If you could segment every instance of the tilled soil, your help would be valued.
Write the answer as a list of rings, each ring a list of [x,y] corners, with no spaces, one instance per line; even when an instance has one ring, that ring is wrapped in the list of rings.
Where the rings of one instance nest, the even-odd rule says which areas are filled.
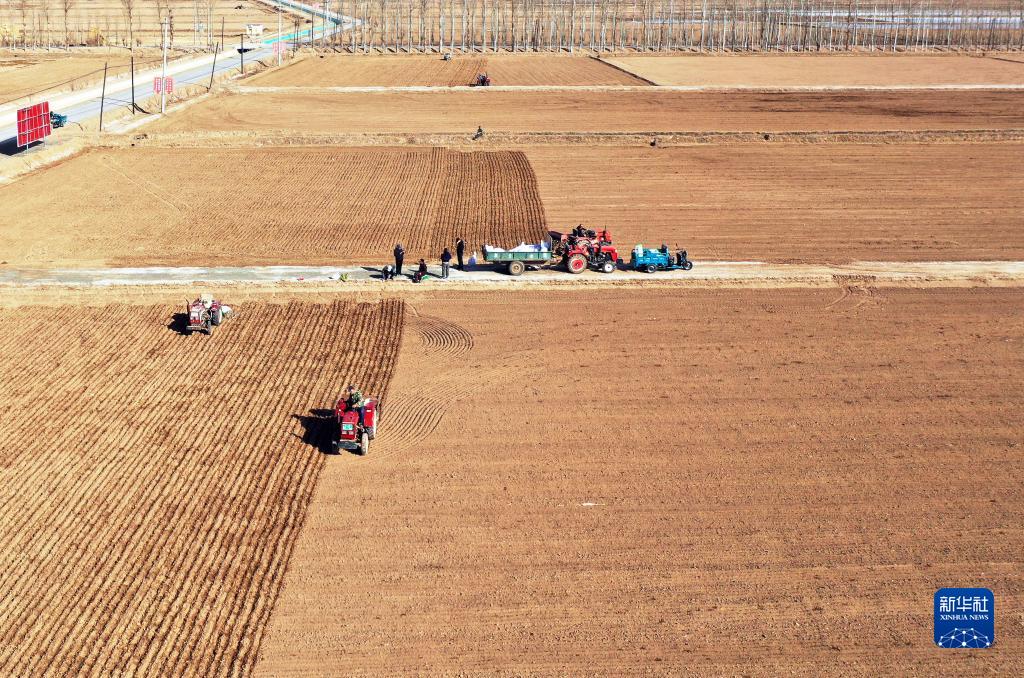
[[[145,128],[157,132],[218,131],[360,133],[405,132],[471,132],[481,126],[487,131],[528,132],[641,132],[734,131],[774,132],[795,131],[842,131],[987,130],[1024,128],[1024,91],[812,92],[696,92],[658,91],[656,87],[638,91],[488,91],[478,90],[407,92],[275,92],[220,96],[195,104]]]
[[[0,188],[12,227],[0,231],[0,258],[14,265],[70,266],[107,265],[209,266],[214,265],[385,263],[396,243],[405,245],[409,266],[422,256],[434,261],[461,236],[476,250],[483,242],[501,243],[538,242],[547,236],[546,222],[533,171],[524,153],[517,151],[464,152],[437,148],[359,149],[331,147],[203,151],[188,149],[137,149],[97,150]]]
[[[447,63],[438,55],[350,55],[312,56],[280,70],[276,70],[247,81],[247,84],[270,86],[467,86],[475,83],[477,74],[487,73],[492,78],[492,85],[646,85],[645,81],[595,59],[547,54],[493,55],[456,55]]]
[[[528,292],[422,295],[414,299],[390,396],[387,423],[369,458],[329,458],[273,617],[257,674],[272,675],[428,672],[739,674],[1021,673],[1024,644],[1015,611],[1024,603],[1020,423],[1024,415],[1021,290],[876,290],[866,281],[849,280],[830,290]],[[931,639],[933,593],[951,584],[993,588],[997,602],[997,642],[990,650],[962,654],[936,648]]]
[[[1024,205],[1024,178],[1005,169],[1024,161],[1024,144],[989,144],[800,145],[669,148],[534,148],[527,150],[552,229],[563,230],[578,223],[610,228],[624,258],[637,242],[653,247],[663,243],[687,249],[694,260],[763,260],[781,262],[847,262],[853,260],[923,260],[1024,259],[1024,231],[1020,228]]]
[[[972,55],[883,55],[845,54],[823,55],[806,54],[796,55],[765,54],[757,55],[701,56],[693,55],[612,57],[607,61],[660,85],[727,87],[821,87],[865,86],[888,87],[979,85],[1024,85],[1024,66],[994,56],[989,58]]]
[[[0,311],[0,378],[6,386],[0,394],[0,476],[4,517],[0,524],[0,672],[4,675],[243,675],[250,672],[330,443],[329,409],[345,384],[353,382],[385,400],[402,333],[404,310],[401,300],[378,303],[333,302],[235,305],[236,314],[211,336],[182,336],[181,306],[29,307]]]

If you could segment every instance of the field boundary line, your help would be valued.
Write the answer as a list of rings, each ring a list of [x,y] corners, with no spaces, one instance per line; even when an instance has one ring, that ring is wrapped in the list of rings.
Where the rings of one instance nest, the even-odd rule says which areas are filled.
[[[968,143],[1013,142],[1024,141],[1024,129],[1005,129],[884,131],[740,131],[730,132],[708,131],[664,131],[642,130],[623,132],[488,132],[484,139],[473,141],[471,132],[401,133],[316,133],[280,131],[266,132],[236,131],[145,133],[101,139],[99,147],[146,146],[156,148],[243,148],[305,146],[395,146],[470,147],[483,149],[516,148],[523,146],[569,145],[648,146],[654,139],[659,146],[714,145],[765,143],[821,144]]]

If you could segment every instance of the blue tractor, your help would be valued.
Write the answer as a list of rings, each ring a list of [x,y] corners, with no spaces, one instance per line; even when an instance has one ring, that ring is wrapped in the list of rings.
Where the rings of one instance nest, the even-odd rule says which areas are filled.
[[[639,244],[632,251],[629,265],[630,269],[652,273],[657,271],[690,270],[693,266],[693,262],[688,260],[686,250],[680,250],[672,253],[664,243],[661,248],[655,249],[645,248]]]

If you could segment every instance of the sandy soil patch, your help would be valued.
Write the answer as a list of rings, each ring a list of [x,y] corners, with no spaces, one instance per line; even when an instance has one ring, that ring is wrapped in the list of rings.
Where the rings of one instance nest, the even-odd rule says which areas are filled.
[[[263,646],[259,675],[439,672],[732,674],[1020,672],[1023,645],[1011,612],[1024,604],[1020,435],[1023,324],[1009,321],[1021,307],[1021,291],[876,291],[852,281],[843,288],[813,291],[660,292],[443,294],[414,301],[391,391],[388,429],[369,458],[329,458]],[[962,580],[964,570],[976,572],[1008,612],[992,650],[967,654],[939,650],[931,643],[932,597],[937,588]]]
[[[1024,128],[1024,92],[966,92],[728,93],[664,92],[652,88],[648,91],[547,92],[467,91],[452,92],[286,93],[232,95],[215,97],[147,126],[150,131],[225,131],[357,133],[406,132],[471,132],[481,126],[490,131],[619,132],[722,131],[810,131],[955,130]]]
[[[437,55],[350,55],[312,56],[280,70],[276,70],[249,81],[253,85],[278,86],[467,86],[474,83],[477,74],[487,72],[495,85],[646,85],[644,81],[592,58],[539,54],[501,55],[457,55],[447,62]]]
[[[879,86],[1010,85],[1024,85],[1024,65],[994,58],[952,55],[933,56],[913,55],[846,55],[803,55],[645,56],[608,58],[609,62],[660,85],[723,87],[806,87]]]

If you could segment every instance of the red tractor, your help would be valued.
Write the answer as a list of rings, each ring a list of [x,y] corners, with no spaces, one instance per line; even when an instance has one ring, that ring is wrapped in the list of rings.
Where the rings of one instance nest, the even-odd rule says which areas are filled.
[[[486,73],[479,73],[476,77],[475,82],[475,86],[480,87],[486,87],[491,85],[491,80],[490,76]]]
[[[360,422],[360,408],[350,408],[345,398],[338,400],[335,409],[335,416],[338,427],[336,436],[332,442],[332,452],[337,453],[342,449],[354,450],[361,455],[367,455],[370,443],[375,437],[375,432],[378,415],[378,402],[372,398],[364,399],[362,422]]]
[[[186,308],[188,316],[188,323],[185,329],[186,334],[196,331],[201,331],[211,336],[214,329],[232,314],[232,308],[223,304],[208,294],[203,294],[192,302],[186,302]]]
[[[568,272],[578,274],[590,268],[606,273],[615,272],[619,260],[616,249],[612,244],[610,231],[605,230],[597,231],[585,229],[581,225],[568,234],[559,234],[554,240],[554,254],[561,256],[562,262]]]

